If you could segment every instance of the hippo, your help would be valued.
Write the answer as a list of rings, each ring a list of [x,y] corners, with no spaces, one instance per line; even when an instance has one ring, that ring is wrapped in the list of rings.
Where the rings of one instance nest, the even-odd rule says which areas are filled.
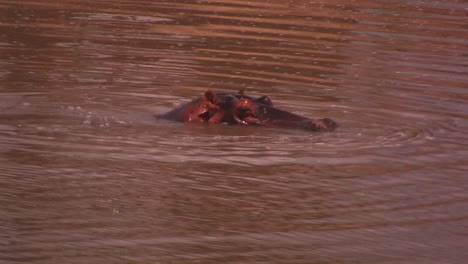
[[[168,112],[160,115],[156,115],[157,118],[181,122],[192,123],[220,124],[239,125],[248,125],[269,127],[299,129],[310,131],[332,131],[338,126],[336,122],[329,118],[315,119],[308,118],[273,107],[273,104],[270,98],[266,96],[257,97],[247,96],[242,88],[238,93],[220,92],[215,93],[210,90],[206,91],[202,97],[195,99]]]

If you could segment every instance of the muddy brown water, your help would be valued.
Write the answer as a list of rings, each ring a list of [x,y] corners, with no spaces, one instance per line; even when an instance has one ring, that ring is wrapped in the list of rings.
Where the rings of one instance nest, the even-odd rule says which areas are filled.
[[[0,0],[0,263],[467,263],[468,255],[468,7],[467,1],[366,1],[268,1],[264,0],[166,1],[83,1]],[[207,89],[233,92],[243,88],[251,95],[269,95],[277,107],[308,117],[331,117],[341,125],[334,133],[318,133],[272,128],[191,125],[155,120],[152,114],[163,113],[202,94]]]

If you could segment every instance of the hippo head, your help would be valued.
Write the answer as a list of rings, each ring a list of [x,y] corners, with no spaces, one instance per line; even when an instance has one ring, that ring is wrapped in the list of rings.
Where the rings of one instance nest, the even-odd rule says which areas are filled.
[[[257,104],[272,105],[271,100],[266,96],[255,98],[244,95],[243,90],[241,90],[238,94],[228,93],[214,93],[209,90],[204,93],[201,102],[191,109],[190,113],[187,117],[187,121],[189,122],[197,120],[197,121],[215,124],[219,123],[247,125],[261,124],[260,120],[256,116],[257,108]]]
[[[204,93],[202,97],[160,116],[162,118],[184,122],[192,122],[216,124],[247,125],[254,125],[270,127],[291,128],[302,129],[312,131],[330,131],[336,128],[337,124],[332,120],[328,118],[320,119],[312,119],[304,117],[273,107],[273,104],[269,97],[265,96],[259,97],[254,97],[245,95],[243,89],[237,93],[214,93],[209,90]]]

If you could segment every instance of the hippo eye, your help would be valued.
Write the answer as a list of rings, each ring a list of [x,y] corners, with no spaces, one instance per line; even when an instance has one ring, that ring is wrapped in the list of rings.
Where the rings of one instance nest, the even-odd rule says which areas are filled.
[[[211,118],[212,114],[211,115],[210,111],[207,111],[203,112],[203,113],[199,115],[199,117],[206,121],[207,121]]]
[[[246,107],[241,107],[239,108],[238,108],[237,112],[237,116],[241,119],[242,119],[246,117],[254,115],[253,114],[250,108]]]

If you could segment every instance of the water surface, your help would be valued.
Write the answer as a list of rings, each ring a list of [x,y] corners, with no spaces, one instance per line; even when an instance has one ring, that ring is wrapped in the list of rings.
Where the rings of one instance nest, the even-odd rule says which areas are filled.
[[[99,1],[71,0],[63,3],[37,0],[15,2],[0,0],[0,195],[0,262],[7,263],[374,263],[464,263],[468,258],[468,89],[468,4],[458,0],[438,1],[261,1],[218,0],[214,1]],[[268,95],[277,107],[308,117],[331,117],[341,125],[332,133],[310,133],[302,131],[253,127],[207,126],[158,121],[153,117],[201,95],[206,90],[235,92],[242,88],[254,96]]]

